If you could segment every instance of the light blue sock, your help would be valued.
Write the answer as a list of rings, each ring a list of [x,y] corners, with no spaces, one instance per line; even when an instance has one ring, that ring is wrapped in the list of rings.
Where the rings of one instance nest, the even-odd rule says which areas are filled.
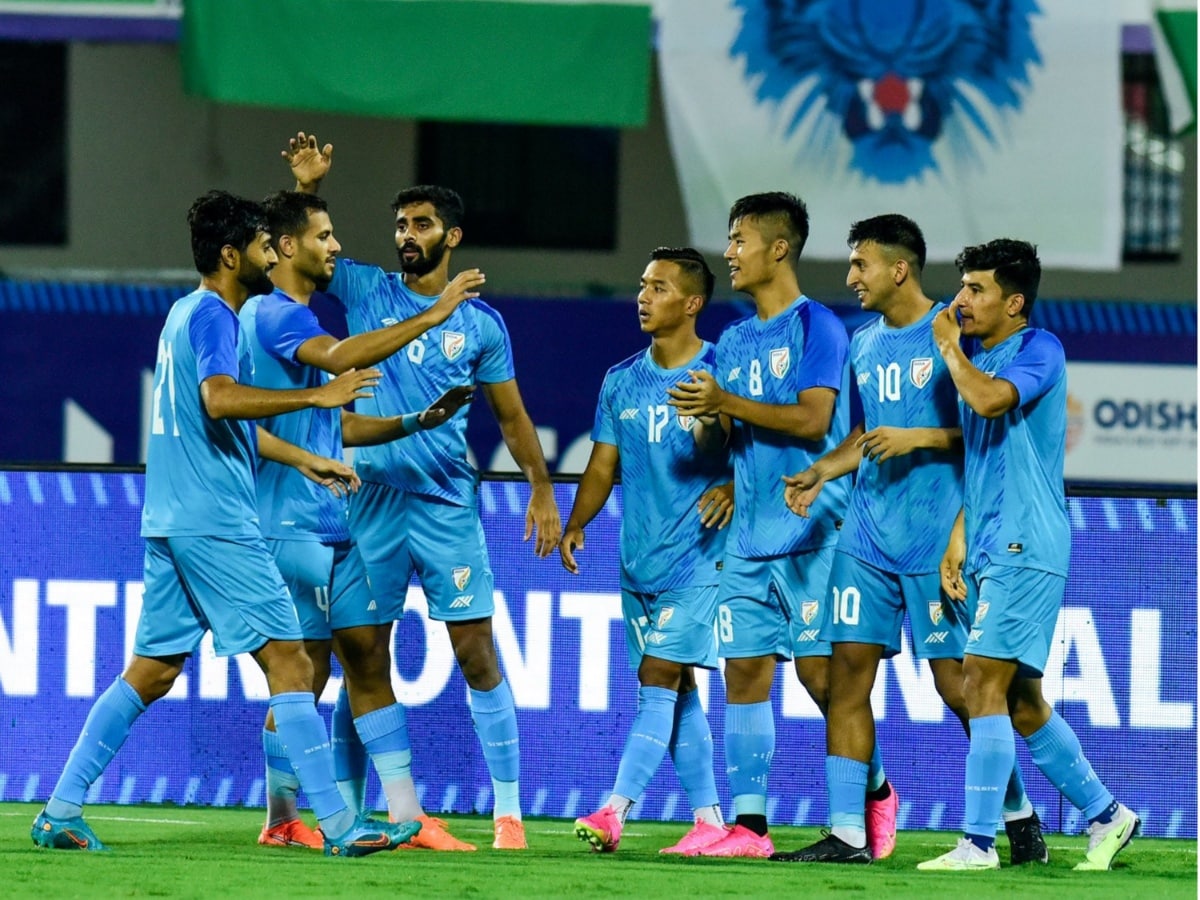
[[[865,809],[869,765],[856,760],[832,755],[826,757],[825,764],[831,828],[835,835],[853,846],[861,848],[866,846]]]
[[[518,729],[512,692],[506,680],[502,680],[497,687],[487,692],[469,689],[472,718],[492,781],[495,798],[494,817],[508,816],[521,817],[519,794],[519,776],[520,762]]]
[[[1056,713],[1052,713],[1046,724],[1026,740],[1034,762],[1043,773],[1073,805],[1080,809],[1089,820],[1094,820],[1114,803],[1113,796],[1098,778],[1083,752],[1077,737],[1068,724]]]
[[[346,688],[344,683],[335,702],[331,724],[331,742],[333,753],[335,776],[339,790],[348,808],[357,814],[361,813],[365,806],[368,755],[355,725]]]
[[[286,749],[276,733],[265,728],[262,732],[262,741],[266,763],[267,826],[272,827],[297,817],[297,793],[299,789],[299,782],[288,758]]]
[[[354,823],[355,816],[344,803],[335,781],[332,754],[324,723],[315,708],[313,693],[300,691],[276,694],[270,698],[269,705],[274,715],[278,737],[285,747],[292,766],[325,834],[331,837],[338,837],[346,833]]]
[[[674,726],[668,748],[680,781],[688,797],[693,811],[719,805],[713,762],[714,747],[710,726],[700,701],[698,690],[691,690],[678,696],[674,711]]]
[[[112,760],[127,738],[133,723],[147,708],[137,693],[123,678],[118,677],[97,699],[90,711],[80,734],[46,806],[46,814],[52,818],[65,819],[80,815],[86,793]]]
[[[1015,759],[1015,744],[1011,719],[1006,715],[993,715],[970,719],[970,745],[966,760],[965,834],[984,851],[992,846],[1001,817],[1006,782],[1011,775]]]
[[[674,725],[674,711],[678,695],[676,691],[661,687],[643,686],[638,689],[638,710],[631,726],[619,765],[614,788],[615,794],[635,800],[641,796],[665,755]]]
[[[1016,821],[1029,817],[1033,812],[1032,805],[1027,795],[1019,763],[1014,763],[1013,769],[1009,779],[1004,799],[1003,810],[1003,817],[1005,821]]]
[[[866,790],[872,792],[881,788],[886,781],[886,774],[883,766],[880,748],[877,739],[873,746],[872,753],[868,767]]]
[[[354,724],[375,767],[388,802],[390,816],[395,821],[411,820],[422,814],[423,810],[417,797],[411,771],[411,747],[407,728],[405,708],[398,702],[355,718]]]
[[[767,788],[770,768],[775,746],[775,725],[770,700],[751,704],[727,704],[725,720],[725,741],[728,779],[733,801],[733,815],[766,815]]]

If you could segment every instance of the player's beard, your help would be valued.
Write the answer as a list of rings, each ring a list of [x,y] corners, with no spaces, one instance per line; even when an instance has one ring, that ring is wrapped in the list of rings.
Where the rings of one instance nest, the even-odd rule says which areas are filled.
[[[246,288],[249,296],[268,295],[274,292],[275,286],[270,279],[266,269],[256,269],[251,272],[239,274],[238,280],[241,285]]]
[[[417,244],[407,244],[397,249],[401,270],[404,274],[419,277],[423,276],[436,269],[441,262],[446,249],[446,238],[444,237],[439,243],[430,248],[427,256]],[[405,249],[415,249],[420,254],[415,260],[406,261],[403,256]]]

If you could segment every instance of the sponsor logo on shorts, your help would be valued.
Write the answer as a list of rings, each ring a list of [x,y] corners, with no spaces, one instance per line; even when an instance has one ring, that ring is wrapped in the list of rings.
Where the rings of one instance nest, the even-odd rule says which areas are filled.
[[[646,642],[649,644],[660,645],[666,640],[666,636],[662,633],[657,631],[651,631],[646,638]]]
[[[933,368],[933,358],[917,358],[910,361],[910,370],[909,374],[911,383],[919,389],[924,387],[930,379]]]
[[[981,640],[984,632],[983,629],[974,628],[970,631],[969,642],[973,643]]]
[[[375,599],[372,599],[369,604],[367,608],[368,611],[377,611],[377,605]]]
[[[983,622],[987,615],[990,609],[990,603],[987,601],[980,601],[977,607],[975,619],[973,624],[977,626]]]
[[[936,626],[942,622],[944,615],[944,610],[941,601],[930,601],[928,604],[929,616],[932,624]]]
[[[460,356],[465,346],[465,335],[459,332],[443,331],[441,335],[441,348],[444,355],[448,360],[453,360]]]
[[[471,578],[471,570],[470,566],[460,566],[452,568],[452,577],[454,585],[459,591],[463,591],[469,583]]]
[[[803,601],[801,607],[801,617],[805,625],[811,624],[818,614],[820,605],[819,601]]]
[[[474,598],[474,594],[464,594],[455,598],[450,605],[450,609],[462,609],[469,608]]]
[[[1023,543],[1013,542],[1008,544],[1007,549],[1008,553],[1019,554],[1023,552]]]
[[[622,410],[618,418],[623,421],[628,420],[634,420],[637,418],[639,410],[636,408],[627,408]]]
[[[671,607],[666,607],[660,611],[656,627],[660,630],[664,630],[673,617],[675,609]]]
[[[782,348],[772,349],[769,353],[769,368],[773,376],[780,380],[785,375],[790,368],[790,348],[784,347]]]
[[[933,632],[928,635],[924,642],[927,644],[945,644],[948,632]]]
[[[818,629],[806,629],[799,634],[798,641],[803,642],[815,642],[818,638]]]

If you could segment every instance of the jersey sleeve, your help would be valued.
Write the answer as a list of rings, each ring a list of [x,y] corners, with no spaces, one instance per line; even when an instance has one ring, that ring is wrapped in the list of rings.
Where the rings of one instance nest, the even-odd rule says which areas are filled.
[[[610,372],[604,379],[597,404],[591,438],[594,443],[603,443],[617,445],[616,432],[613,415],[612,402],[613,389],[612,382],[612,373]]]
[[[849,428],[852,432],[859,425],[865,425],[865,413],[861,397],[860,389],[852,358],[849,366],[850,376],[848,381],[849,419]]]
[[[1034,330],[1028,335],[1021,348],[1009,363],[993,377],[1011,382],[1018,392],[1019,404],[1023,406],[1038,398],[1055,384],[1065,368],[1065,355],[1061,344],[1053,334],[1040,330]]]
[[[207,296],[198,303],[188,322],[188,336],[193,348],[197,364],[197,382],[201,383],[214,375],[228,375],[236,381],[239,375],[237,340],[238,319],[224,303],[214,296]]]
[[[378,267],[356,262],[355,260],[339,258],[336,264],[333,277],[325,294],[334,296],[346,309],[353,309],[360,304],[378,283],[386,278],[386,274]]]
[[[502,318],[496,311],[482,303],[477,303],[473,305],[480,314],[478,318],[483,350],[477,371],[477,380],[482,383],[501,383],[515,378],[515,369],[513,363],[510,338]]]
[[[260,304],[255,320],[256,336],[264,348],[275,358],[291,363],[297,363],[296,354],[300,346],[312,338],[328,334],[320,325],[314,313],[304,304],[269,297]]]
[[[802,353],[796,389],[798,393],[813,387],[831,388],[837,392],[841,389],[849,342],[845,327],[835,314],[824,307],[810,301],[800,312],[799,319],[804,328]]]

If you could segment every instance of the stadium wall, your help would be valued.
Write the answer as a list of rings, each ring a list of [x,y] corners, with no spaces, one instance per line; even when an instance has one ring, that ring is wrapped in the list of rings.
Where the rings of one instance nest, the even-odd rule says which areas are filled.
[[[1196,500],[1192,497],[1069,497],[1074,546],[1068,588],[1045,678],[1046,693],[1076,730],[1097,772],[1141,818],[1147,835],[1196,837]],[[45,800],[95,697],[117,676],[128,658],[141,599],[142,545],[138,532],[144,476],[134,470],[0,470],[0,515],[6,538],[0,549],[0,696],[3,708],[0,800]],[[628,665],[620,619],[617,567],[620,488],[590,528],[580,577],[567,576],[556,558],[537,560],[521,539],[527,488],[520,482],[484,481],[480,505],[497,581],[495,629],[501,663],[513,688],[521,731],[523,804],[529,814],[571,818],[602,803],[609,792],[636,703],[636,680]],[[217,659],[207,640],[174,689],[135,725],[131,739],[87,797],[89,803],[160,802],[222,806],[263,804],[260,728],[267,709],[265,681],[250,658]],[[490,809],[490,784],[465,705],[466,691],[441,624],[428,621],[422,591],[415,583],[395,638],[393,683],[409,710],[415,775],[426,809],[467,813]],[[957,721],[942,707],[928,671],[905,652],[883,665],[873,699],[887,771],[901,798],[899,827],[957,829],[962,822],[962,779],[966,740]],[[822,720],[788,667],[782,667],[773,699],[780,727],[769,795],[770,821],[814,825],[826,822]],[[1030,796],[1048,830],[1075,833],[1086,825],[1035,769],[1018,741]],[[674,774],[664,765],[634,812],[636,818],[685,819],[691,814]],[[721,676],[712,672],[699,687],[714,726],[717,770],[723,772]],[[557,484],[559,507],[569,509],[575,485]],[[327,714],[337,683],[321,699]],[[369,796],[382,803],[375,783]]]

